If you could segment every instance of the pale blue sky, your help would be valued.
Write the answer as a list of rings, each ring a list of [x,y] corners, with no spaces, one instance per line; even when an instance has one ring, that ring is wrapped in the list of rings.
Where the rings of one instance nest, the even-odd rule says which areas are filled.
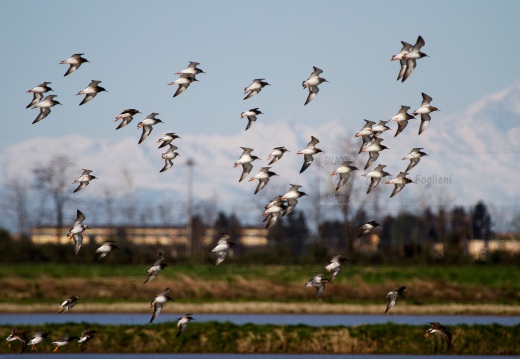
[[[2,69],[1,98],[5,125],[0,137],[3,146],[34,136],[79,133],[116,139],[122,136],[139,136],[134,124],[116,133],[113,119],[123,108],[134,107],[145,113],[158,112],[168,128],[179,133],[216,133],[227,134],[243,130],[245,123],[239,118],[240,112],[259,106],[265,114],[260,119],[267,123],[281,118],[316,125],[321,119],[340,118],[356,132],[363,118],[378,120],[393,116],[401,104],[421,101],[416,97],[423,91],[429,93],[444,113],[458,112],[484,95],[505,88],[520,77],[520,47],[516,45],[520,27],[517,20],[520,9],[519,1],[323,1],[106,1],[66,2],[47,1],[0,1],[0,29],[3,37],[0,64]],[[406,83],[397,82],[398,63],[388,61],[401,47],[401,40],[414,43],[419,34],[427,41],[423,50],[431,57],[420,60],[416,70]],[[63,106],[53,108],[51,115],[39,124],[31,125],[38,111],[24,109],[32,97],[24,92],[43,81],[49,81]],[[177,78],[173,73],[186,67],[190,60],[199,62],[206,73],[181,96],[172,98],[175,89],[165,85]],[[312,66],[319,66],[330,83],[323,85],[316,101],[304,107],[306,92],[300,86],[312,70]],[[80,96],[74,95],[86,87],[91,79],[101,80],[109,93],[103,93],[90,103],[79,108]],[[264,77],[272,85],[255,98],[243,102],[242,90],[255,78]],[[64,78],[67,66],[57,64],[77,52],[82,52],[92,62],[83,65],[77,72]]]
[[[133,164],[143,177],[135,179],[137,187],[155,183],[166,189],[166,179],[177,186],[175,190],[184,198],[186,172],[179,166],[156,179],[163,164],[158,150],[151,144],[166,132],[176,132],[184,138],[178,145],[184,162],[198,150],[196,188],[207,197],[216,192],[220,199],[253,191],[253,187],[236,183],[240,170],[233,171],[232,164],[240,155],[239,146],[255,147],[260,158],[266,160],[268,147],[291,145],[290,153],[276,185],[285,190],[290,182],[307,184],[318,172],[315,166],[300,176],[301,158],[294,153],[308,143],[311,133],[298,133],[286,136],[288,129],[304,126],[322,139],[330,134],[351,136],[362,128],[364,118],[375,121],[390,119],[404,105],[419,108],[421,91],[429,94],[440,109],[426,133],[417,138],[415,128],[395,139],[390,135],[386,142],[394,152],[383,157],[395,159],[394,164],[388,163],[393,175],[404,169],[400,160],[411,148],[448,140],[453,147],[439,145],[426,151],[431,157],[418,167],[426,173],[453,176],[455,185],[450,188],[464,205],[471,205],[481,198],[496,198],[487,188],[505,188],[498,201],[500,205],[517,206],[520,196],[510,175],[504,177],[510,182],[497,184],[492,176],[477,174],[478,181],[468,182],[464,179],[480,166],[479,149],[462,143],[456,150],[470,155],[465,176],[454,171],[464,169],[457,162],[447,171],[444,157],[434,155],[454,153],[453,143],[466,135],[465,130],[446,134],[446,121],[453,121],[473,103],[518,83],[520,79],[520,49],[518,45],[520,2],[515,1],[127,1],[106,1],[70,2],[48,1],[0,1],[0,29],[2,36],[0,99],[4,125],[0,134],[0,149],[6,162],[6,149],[28,140],[41,140],[41,145],[10,160],[26,162],[27,172],[47,154],[61,151],[81,160],[86,154],[77,143],[73,149],[61,144],[58,149],[48,144],[70,135],[78,135],[105,142],[96,156],[107,161],[96,174],[108,167],[117,170]],[[427,41],[422,50],[430,56],[419,60],[416,70],[404,84],[396,80],[400,65],[389,59],[401,49],[401,40],[414,44],[419,34]],[[33,97],[25,91],[48,80],[62,106],[55,106],[47,119],[32,125],[39,111],[24,109]],[[158,112],[163,124],[157,125],[150,139],[138,147],[138,152],[113,153],[125,140],[138,141],[141,132],[135,126],[150,112]],[[205,73],[180,96],[172,98],[176,88],[166,85],[177,78],[175,72],[185,68],[189,61],[198,61]],[[303,107],[308,92],[300,86],[312,71],[312,66],[320,67],[329,83],[321,84],[318,97]],[[87,86],[91,80],[100,80],[109,93],[100,93],[94,100],[80,107],[81,97],[75,95]],[[254,204],[233,200],[232,205],[220,204],[234,211],[262,208],[270,192],[252,197]],[[58,64],[75,53],[84,53],[89,62],[68,77],[63,76],[69,66]],[[141,111],[130,125],[116,132],[115,117],[125,108],[135,108]],[[264,78],[271,84],[258,95],[244,102],[243,90],[256,78]],[[240,118],[240,113],[256,106],[264,113],[251,130],[244,132],[246,120]],[[226,143],[225,154],[209,166],[206,156],[212,140]],[[90,185],[88,194],[102,193],[109,179],[116,183],[115,174],[105,172],[96,187]],[[97,168],[92,162],[77,163],[78,168]],[[510,128],[509,124],[494,137],[494,144]],[[321,142],[321,146],[330,155],[332,144]],[[494,154],[496,146],[490,145],[484,151]],[[8,174],[5,168],[0,183],[5,183]],[[472,144],[478,143],[479,137],[472,133]],[[510,162],[504,161],[494,165],[499,167]],[[469,193],[462,197],[461,187]],[[272,138],[273,143],[258,138]]]

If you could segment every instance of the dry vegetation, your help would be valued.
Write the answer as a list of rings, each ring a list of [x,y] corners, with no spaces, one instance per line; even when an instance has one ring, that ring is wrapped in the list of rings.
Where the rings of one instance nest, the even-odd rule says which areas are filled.
[[[370,354],[432,354],[436,353],[461,355],[520,354],[518,339],[520,332],[520,325],[510,327],[497,325],[482,326],[478,325],[473,326],[461,325],[450,328],[453,335],[453,349],[449,352],[445,343],[437,334],[425,339],[423,335],[427,327],[389,324],[381,325],[363,325],[355,327],[327,327],[317,328],[303,325],[287,326],[220,323],[216,322],[201,323],[193,322],[179,338],[175,338],[176,332],[175,323],[165,323],[153,325],[123,326],[87,326],[98,333],[91,341],[81,346],[75,343],[59,350],[63,353],[249,353],[288,353],[331,354],[335,353]],[[51,341],[66,333],[79,334],[87,324],[47,325],[45,329],[51,331],[51,337],[37,347],[37,353],[49,353],[52,349]],[[13,353],[19,350],[19,343],[15,343],[11,349],[0,345],[0,353]],[[0,337],[6,337],[9,333],[9,328],[0,328]],[[41,329],[25,327],[31,331]]]

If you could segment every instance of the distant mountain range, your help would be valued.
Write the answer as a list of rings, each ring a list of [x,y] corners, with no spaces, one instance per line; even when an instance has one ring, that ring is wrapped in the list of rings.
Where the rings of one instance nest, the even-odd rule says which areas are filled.
[[[250,223],[261,225],[263,207],[272,197],[285,193],[291,184],[301,184],[310,197],[301,199],[298,208],[313,212],[320,194],[334,194],[329,187],[338,180],[329,176],[335,166],[330,159],[348,156],[354,159],[359,170],[354,175],[359,194],[352,197],[353,205],[365,205],[370,209],[371,194],[366,195],[367,181],[360,175],[372,170],[379,162],[387,165],[386,170],[394,176],[406,168],[408,161],[400,160],[415,147],[422,147],[429,156],[423,157],[420,163],[410,171],[409,178],[418,183],[409,185],[393,199],[389,199],[392,187],[381,182],[378,197],[382,207],[396,205],[402,209],[422,205],[455,205],[472,206],[479,200],[512,213],[520,208],[520,192],[518,184],[520,156],[520,83],[516,83],[507,88],[482,98],[460,113],[446,113],[442,111],[442,103],[431,103],[440,108],[442,112],[434,112],[429,126],[422,135],[418,135],[419,120],[410,120],[408,126],[399,136],[394,138],[396,123],[389,123],[393,130],[383,134],[384,143],[390,149],[381,152],[379,160],[366,171],[362,170],[368,157],[365,153],[357,155],[361,142],[353,136],[364,124],[362,120],[352,126],[351,121],[336,120],[322,121],[319,126],[313,127],[282,119],[274,124],[256,123],[247,133],[242,130],[226,136],[218,135],[179,134],[183,137],[174,141],[181,156],[175,158],[173,167],[164,173],[158,173],[164,164],[156,140],[164,134],[158,127],[143,144],[137,145],[139,133],[135,132],[116,142],[100,138],[89,138],[79,135],[33,138],[2,149],[0,157],[2,182],[4,186],[15,177],[30,184],[35,163],[45,164],[53,155],[62,154],[70,156],[76,162],[70,178],[71,210],[77,207],[74,201],[97,203],[108,196],[121,199],[134,195],[136,207],[144,203],[153,207],[158,201],[169,202],[181,208],[187,203],[188,177],[187,159],[193,159],[196,164],[193,168],[195,202],[205,201],[222,210],[239,214]],[[270,167],[277,174],[259,194],[253,195],[257,183],[238,182],[242,169],[232,167],[242,152],[241,146],[255,148],[254,153],[261,158],[253,163],[254,167],[248,179],[256,174],[260,168],[267,165],[267,158],[274,147],[284,146],[290,150],[281,159]],[[312,134],[320,140],[318,146],[325,152],[315,156],[315,161],[306,172],[299,174],[303,159],[297,152],[305,147]],[[73,180],[79,176],[83,168],[91,169],[98,178],[82,191],[73,195]],[[394,114],[389,114],[387,119],[371,119],[375,121],[390,119]],[[330,214],[333,209],[329,205],[326,212]],[[180,222],[183,216],[177,213]]]

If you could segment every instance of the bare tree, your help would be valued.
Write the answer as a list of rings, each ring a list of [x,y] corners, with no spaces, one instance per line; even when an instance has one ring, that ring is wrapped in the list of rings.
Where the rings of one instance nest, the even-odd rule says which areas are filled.
[[[7,187],[7,192],[3,199],[5,209],[7,214],[13,217],[17,231],[19,235],[28,235],[30,227],[30,219],[27,206],[28,206],[29,188],[30,187],[27,183],[23,183],[20,179],[15,177],[8,180]]]
[[[122,222],[125,226],[131,223],[135,223],[137,214],[137,209],[135,203],[135,196],[125,195],[123,200],[121,204],[121,209],[119,212],[123,215]],[[122,169],[123,182],[124,182],[126,186],[126,191],[130,193],[135,193],[134,181],[131,174],[127,168]]]
[[[364,188],[359,188],[355,185],[356,181],[360,179],[360,174],[356,170],[350,177],[345,186],[340,190],[338,204],[343,222],[345,237],[346,241],[345,246],[348,253],[352,253],[355,238],[356,238],[355,230],[360,223],[351,223],[361,216],[362,212],[369,204],[379,211],[379,196],[373,193],[369,194],[364,193]],[[355,162],[360,170],[362,169],[362,161],[364,161],[358,153],[360,144],[351,139],[355,137],[350,134],[341,140],[341,157]],[[339,165],[340,163],[335,164]]]
[[[73,167],[73,162],[71,158],[65,155],[54,155],[47,164],[38,164],[34,167],[33,172],[35,176],[36,188],[44,194],[44,196],[50,196],[54,206],[56,218],[55,223],[57,229],[56,234],[57,240],[58,242],[60,234],[59,231],[63,226],[63,216],[65,203],[69,198],[69,192],[67,188],[70,178],[68,175],[69,170]]]

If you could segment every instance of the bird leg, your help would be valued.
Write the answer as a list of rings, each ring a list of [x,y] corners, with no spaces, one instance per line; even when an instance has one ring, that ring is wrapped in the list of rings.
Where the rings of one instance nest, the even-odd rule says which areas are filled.
[[[58,344],[54,350],[53,349],[53,353],[54,353],[58,350],[59,346]]]

